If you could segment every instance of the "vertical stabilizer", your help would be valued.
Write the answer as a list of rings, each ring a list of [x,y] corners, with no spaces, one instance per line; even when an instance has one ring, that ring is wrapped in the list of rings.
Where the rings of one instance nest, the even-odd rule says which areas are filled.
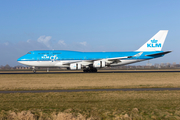
[[[140,47],[137,51],[161,51],[162,48],[168,32],[168,30],[160,30],[159,32],[154,35],[151,39],[147,41],[144,45]]]

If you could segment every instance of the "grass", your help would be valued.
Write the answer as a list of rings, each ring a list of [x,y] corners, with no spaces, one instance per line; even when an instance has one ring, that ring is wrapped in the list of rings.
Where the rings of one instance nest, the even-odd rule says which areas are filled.
[[[1,74],[0,77],[0,90],[43,90],[64,89],[84,89],[115,88],[146,88],[159,87],[163,88],[168,87],[180,87],[180,73],[178,72],[169,73],[165,72],[161,73],[156,72],[158,73],[153,72],[155,73],[90,73],[92,74],[84,73],[62,74]]]
[[[180,119],[180,91],[142,91],[144,92],[138,91],[132,91],[124,92],[118,91],[116,92],[89,92],[67,93],[28,93],[24,94],[20,93],[10,94],[0,94],[0,110],[1,112],[0,117],[5,119],[12,118],[12,116],[17,117],[21,117],[26,115],[27,113],[37,119],[44,117],[44,119],[53,119],[53,114],[57,119],[58,115],[62,118],[62,116],[77,119],[80,117],[83,119],[89,119],[87,118],[96,119],[129,119]]]
[[[16,120],[22,119],[35,120],[45,120],[49,119],[58,120],[71,120],[69,119],[78,120],[86,120],[84,119],[93,120],[105,120],[113,119],[111,120],[125,119],[129,120],[136,119],[134,120],[145,119],[170,119],[168,120],[180,119],[180,91],[116,91],[112,92],[89,92],[55,93],[20,93],[4,94],[0,94],[0,120],[8,119],[9,120],[15,119]],[[180,72],[166,72],[158,73],[152,73],[90,73],[56,74],[0,74],[0,90],[39,90],[62,89],[87,89],[110,88],[141,88],[164,87],[180,87],[180,82],[179,80],[180,76]]]

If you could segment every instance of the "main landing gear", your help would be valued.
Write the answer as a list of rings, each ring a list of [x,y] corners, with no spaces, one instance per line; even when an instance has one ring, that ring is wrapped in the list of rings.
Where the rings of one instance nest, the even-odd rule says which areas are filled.
[[[84,72],[97,72],[97,69],[95,68],[87,68],[82,71]]]
[[[34,66],[32,68],[33,73],[36,73],[36,70]]]

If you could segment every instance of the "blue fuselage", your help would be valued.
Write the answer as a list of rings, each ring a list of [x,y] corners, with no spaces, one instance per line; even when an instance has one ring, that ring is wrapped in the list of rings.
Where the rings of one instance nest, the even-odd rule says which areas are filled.
[[[60,61],[83,60],[94,60],[101,59],[114,58],[118,57],[133,56],[141,52],[137,51],[131,52],[81,52],[75,51],[57,50],[48,50],[44,51],[42,50],[40,51],[31,51],[29,52],[25,55],[19,58],[17,61],[52,61],[52,60],[56,61]],[[154,58],[163,56],[164,55],[151,56],[147,56],[145,55],[160,53],[164,51],[157,51],[149,52],[145,51],[147,52],[143,52],[141,56],[133,57],[125,59],[127,60],[131,60],[140,59],[144,60],[148,59],[152,59]]]

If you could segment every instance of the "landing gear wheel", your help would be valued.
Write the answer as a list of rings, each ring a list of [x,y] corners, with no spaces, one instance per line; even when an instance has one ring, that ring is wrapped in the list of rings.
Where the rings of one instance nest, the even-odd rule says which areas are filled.
[[[36,73],[36,70],[34,68],[33,73]]]
[[[89,72],[89,69],[84,69],[83,72]]]
[[[83,72],[97,72],[97,69],[96,68],[93,68],[89,69],[84,69]]]
[[[94,72],[97,72],[97,70],[98,69],[94,68]]]
[[[91,69],[91,72],[97,72],[97,70],[98,69],[95,68]]]
[[[34,65],[32,68],[34,74],[35,72],[36,74],[36,69]]]

